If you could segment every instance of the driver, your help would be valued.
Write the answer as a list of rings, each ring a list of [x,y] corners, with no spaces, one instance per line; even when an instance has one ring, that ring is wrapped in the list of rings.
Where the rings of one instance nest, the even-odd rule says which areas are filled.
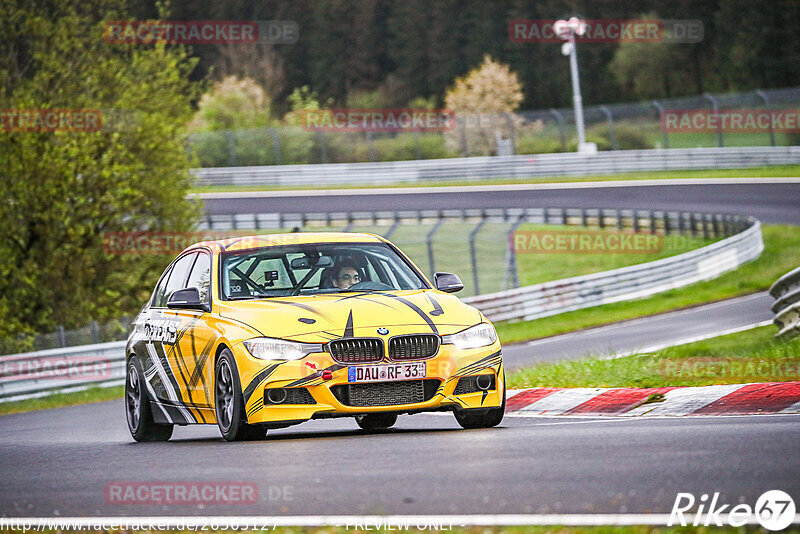
[[[338,263],[333,270],[332,279],[333,285],[337,288],[342,290],[350,288],[351,286],[360,282],[361,278],[356,264],[351,260],[345,259]]]

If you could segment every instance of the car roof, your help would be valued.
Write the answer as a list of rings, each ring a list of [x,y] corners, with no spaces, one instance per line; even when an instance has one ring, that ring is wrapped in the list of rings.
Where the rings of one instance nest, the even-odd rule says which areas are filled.
[[[377,235],[364,233],[330,232],[291,232],[287,233],[242,236],[220,240],[199,242],[191,246],[186,250],[202,247],[210,248],[216,252],[225,252],[247,250],[272,246],[306,244],[351,243],[380,243],[384,240]]]

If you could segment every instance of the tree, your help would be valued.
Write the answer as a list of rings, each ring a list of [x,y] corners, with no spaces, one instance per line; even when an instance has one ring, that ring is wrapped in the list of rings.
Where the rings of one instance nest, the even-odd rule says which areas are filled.
[[[514,123],[519,121],[513,114],[523,99],[522,88],[516,75],[507,65],[494,61],[486,54],[481,64],[464,76],[456,79],[454,84],[446,93],[446,107],[456,113],[458,125],[454,131],[448,132],[447,141],[453,149],[466,142],[470,154],[489,154],[494,146],[496,135],[509,136]]]
[[[198,104],[198,110],[189,128],[193,131],[208,131],[233,130],[264,127],[270,123],[270,100],[261,86],[252,79],[229,76],[214,84],[211,90],[203,95]]]
[[[0,45],[0,107],[5,110],[78,109],[100,110],[103,124],[99,131],[17,131],[6,122],[0,130],[0,163],[4,172],[0,185],[0,309],[0,337],[9,337],[23,331],[47,331],[57,324],[72,327],[137,311],[170,258],[151,255],[113,255],[104,248],[104,239],[114,232],[191,230],[199,208],[187,199],[190,161],[184,146],[185,125],[191,116],[190,101],[198,96],[195,87],[186,80],[194,65],[183,48],[158,45],[110,44],[103,39],[103,20],[126,19],[113,0],[73,0],[57,2],[18,0],[0,6],[0,24],[4,37]]]

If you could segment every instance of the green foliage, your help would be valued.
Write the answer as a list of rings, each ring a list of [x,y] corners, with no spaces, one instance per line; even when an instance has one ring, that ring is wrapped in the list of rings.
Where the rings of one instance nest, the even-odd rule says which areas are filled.
[[[199,102],[196,115],[189,127],[191,131],[206,131],[235,130],[262,127],[270,124],[270,99],[263,89],[252,79],[229,76],[214,84],[211,90],[203,95]]]
[[[19,0],[0,7],[0,25],[4,38],[0,46],[0,107],[32,109],[53,108],[100,109],[107,120],[99,132],[0,131],[0,162],[5,173],[0,183],[0,258],[0,337],[7,338],[24,331],[49,331],[58,323],[68,328],[137,311],[166,263],[160,256],[114,256],[105,251],[102,241],[107,232],[189,230],[199,208],[184,198],[190,186],[189,159],[184,144],[185,125],[191,117],[190,101],[198,95],[187,79],[195,63],[180,46],[108,44],[103,38],[103,20],[127,19],[111,0],[73,1],[48,4]]]

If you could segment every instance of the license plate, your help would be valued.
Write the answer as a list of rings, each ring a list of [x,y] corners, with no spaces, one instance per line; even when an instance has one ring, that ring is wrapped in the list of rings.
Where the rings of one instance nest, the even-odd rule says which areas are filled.
[[[369,382],[394,381],[424,378],[426,375],[426,362],[416,362],[414,363],[383,365],[355,366],[348,367],[348,383]]]

